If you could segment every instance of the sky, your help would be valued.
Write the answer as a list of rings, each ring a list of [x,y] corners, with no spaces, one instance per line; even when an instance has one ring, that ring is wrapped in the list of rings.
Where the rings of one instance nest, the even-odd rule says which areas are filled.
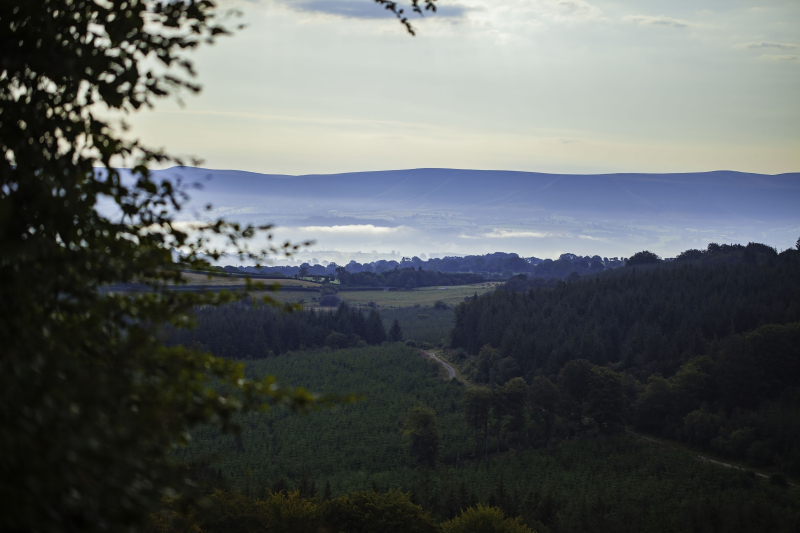
[[[166,148],[172,154],[201,157],[206,168],[295,175],[420,168],[450,168],[586,174],[628,172],[693,172],[725,170],[772,174],[800,171],[800,2],[721,0],[438,0],[439,13],[410,18],[418,33],[412,38],[397,21],[370,0],[218,0],[222,9],[238,9],[242,15],[230,22],[247,27],[193,54],[203,92],[198,96],[185,94],[183,106],[170,99],[130,118],[133,134],[150,146]],[[526,254],[549,256],[561,252],[610,254],[577,240],[537,254],[537,243],[509,243],[504,252],[526,247]],[[317,233],[317,248],[340,254],[357,251],[350,242],[355,236],[328,232]],[[459,253],[445,242],[430,242],[408,250],[387,239],[377,253]],[[496,240],[471,244],[468,253],[493,252]],[[621,242],[614,255],[629,255],[639,250]]]
[[[185,95],[185,106],[163,100],[154,111],[133,116],[134,133],[147,143],[179,154],[199,156],[209,168],[247,170],[266,173],[300,174],[433,167],[588,173],[735,170],[773,174],[800,170],[800,1],[679,0],[593,1],[575,0],[438,0],[439,14],[411,18],[418,35],[413,37],[371,0],[220,0],[222,9],[239,9],[246,28],[193,55],[204,90],[199,96]]]

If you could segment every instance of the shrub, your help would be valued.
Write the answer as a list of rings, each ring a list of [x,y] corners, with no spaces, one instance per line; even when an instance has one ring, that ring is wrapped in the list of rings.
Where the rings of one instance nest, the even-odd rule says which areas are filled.
[[[434,519],[419,506],[412,503],[407,495],[398,491],[390,491],[382,495],[372,491],[360,491],[330,501],[326,509],[326,522],[336,531],[346,531],[350,533],[435,533],[437,529]]]
[[[325,346],[330,347],[336,349],[346,348],[349,344],[349,340],[347,336],[343,334],[334,331],[326,337],[325,342]]]
[[[341,303],[341,298],[340,298],[334,294],[328,294],[321,297],[319,301],[319,305],[325,307],[338,307]]]
[[[474,508],[469,508],[460,515],[453,519],[442,524],[441,529],[443,533],[535,533],[522,523],[519,517],[514,519],[506,518],[502,510],[495,507],[485,507],[479,504]]]
[[[781,473],[773,473],[770,477],[770,483],[775,486],[786,487],[788,484],[787,479],[785,475]]]

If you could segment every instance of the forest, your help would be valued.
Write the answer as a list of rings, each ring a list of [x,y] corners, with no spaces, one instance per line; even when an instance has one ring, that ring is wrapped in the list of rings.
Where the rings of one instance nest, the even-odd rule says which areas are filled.
[[[653,443],[622,432],[613,419],[601,417],[605,398],[596,392],[598,369],[587,362],[574,364],[576,372],[566,371],[553,387],[539,377],[528,387],[520,377],[501,387],[475,387],[441,380],[439,367],[412,348],[399,343],[378,347],[298,352],[246,363],[249,375],[275,374],[290,382],[324,393],[346,390],[361,395],[362,401],[301,417],[280,409],[240,418],[241,434],[228,436],[210,428],[194,432],[192,445],[176,451],[176,458],[199,469],[221,508],[239,502],[224,513],[226,518],[276,503],[275,498],[294,498],[304,501],[306,531],[326,518],[331,501],[371,497],[379,506],[398,489],[419,513],[446,531],[447,524],[478,504],[500,510],[506,518],[519,517],[522,524],[538,532],[625,531],[791,531],[800,526],[800,508],[795,490],[779,474],[764,480],[751,471],[727,469],[698,461],[693,454]],[[414,413],[422,410],[433,412],[434,453],[414,445]],[[588,368],[593,388],[585,399],[584,420],[574,418],[582,371]],[[209,531],[221,531],[210,526],[211,517],[198,516]],[[613,375],[605,374],[606,381],[614,381]]]
[[[197,343],[216,354],[243,360],[248,377],[271,375],[322,394],[353,393],[359,401],[300,417],[282,409],[237,418],[240,434],[224,434],[210,427],[195,430],[190,446],[176,450],[175,458],[193,467],[225,517],[274,524],[290,515],[297,531],[369,530],[368,523],[399,512],[406,530],[478,531],[466,522],[495,521],[495,531],[793,531],[800,527],[800,506],[795,484],[800,476],[800,250],[776,251],[766,246],[711,245],[705,251],[690,250],[669,262],[645,251],[630,257],[625,267],[566,280],[546,280],[516,276],[492,293],[468,298],[454,309],[444,306],[362,310],[344,305],[330,311],[305,311],[288,314],[246,304],[196,311],[200,328],[174,336],[172,342]],[[186,525],[175,501],[158,516],[158,531],[172,532]],[[459,369],[459,380],[443,381],[441,368],[417,348],[434,349]],[[191,517],[193,527],[222,532],[219,514],[200,511]],[[736,465],[732,469],[697,460],[697,452]]]
[[[800,388],[800,250],[788,250],[779,254],[763,245],[710,247],[705,251],[687,251],[673,263],[651,262],[545,289],[535,280],[514,279],[499,290],[458,305],[451,337],[454,359],[474,382],[498,386],[520,376],[533,386],[546,384],[554,393],[570,389],[568,371],[579,377],[576,392],[570,392],[572,406],[560,404],[564,416],[573,411],[575,420],[600,407],[613,424],[631,423],[641,430],[676,440],[755,467],[773,466],[796,477],[800,474]]]
[[[514,279],[498,290],[456,307],[451,345],[475,357],[486,344],[497,350],[500,359],[512,358],[519,367],[519,374],[528,378],[541,374],[553,378],[564,364],[573,359],[586,359],[597,365],[610,365],[614,370],[630,372],[642,380],[655,373],[669,376],[692,357],[707,354],[720,340],[733,334],[745,333],[765,324],[783,324],[800,321],[800,250],[788,250],[778,254],[771,249],[772,254],[750,257],[740,254],[711,253],[708,258],[631,266],[552,285],[537,280]]]
[[[170,345],[195,346],[218,356],[235,359],[259,359],[284,353],[288,351],[324,347],[340,348],[381,344],[388,338],[382,317],[374,308],[367,313],[342,303],[337,308],[328,311],[302,310],[289,313],[281,312],[272,307],[245,300],[231,305],[199,308],[195,313],[197,327],[193,329],[168,329],[165,333],[165,342]]]

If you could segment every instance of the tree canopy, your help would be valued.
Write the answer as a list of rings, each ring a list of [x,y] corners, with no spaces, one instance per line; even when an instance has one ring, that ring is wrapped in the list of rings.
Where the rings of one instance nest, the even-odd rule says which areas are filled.
[[[435,411],[421,404],[414,407],[409,411],[404,424],[404,434],[408,439],[408,452],[416,461],[429,467],[435,466],[439,450],[440,440],[438,432],[438,422]]]
[[[644,265],[657,263],[662,260],[658,255],[652,252],[648,251],[642,251],[638,252],[628,259],[626,260],[625,265],[628,266]]]

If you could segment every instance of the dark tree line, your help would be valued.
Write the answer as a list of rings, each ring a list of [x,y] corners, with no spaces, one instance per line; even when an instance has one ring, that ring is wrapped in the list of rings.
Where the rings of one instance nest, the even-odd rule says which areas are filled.
[[[672,376],[666,379],[658,374],[650,377],[632,407],[633,421],[639,429],[683,441],[697,448],[759,467],[773,467],[796,476],[800,474],[800,375],[800,322],[784,325],[765,325],[746,335],[734,335],[721,341],[706,355],[695,357],[686,363]]]
[[[571,274],[578,276],[597,273],[607,269],[624,266],[626,260],[616,257],[584,256],[568,253],[560,255],[558,259],[542,259],[534,257],[521,257],[515,253],[497,252],[483,255],[453,256],[423,260],[418,257],[403,257],[400,261],[390,260],[381,260],[363,264],[352,260],[346,265],[331,263],[325,265],[305,263],[299,266],[244,267],[226,266],[222,270],[233,273],[267,274],[289,276],[331,276],[343,269],[349,274],[356,275],[354,279],[362,281],[359,285],[374,286],[380,285],[370,281],[382,273],[385,278],[394,272],[412,269],[441,274],[444,278],[456,279],[451,274],[472,274],[488,279],[508,279],[516,274],[525,274],[531,277],[548,279],[552,278],[565,279]],[[387,286],[404,287],[406,280],[399,284],[389,282],[381,284]],[[427,286],[439,284],[446,285],[448,282],[437,282],[419,286]]]
[[[567,361],[584,358],[597,365],[611,365],[615,370],[628,372],[642,380],[655,373],[670,375],[691,358],[708,353],[711,344],[734,333],[748,332],[764,324],[783,324],[800,320],[800,250],[787,250],[779,255],[773,252],[748,255],[745,249],[728,254],[707,253],[707,259],[677,261],[618,269],[570,283],[515,279],[498,290],[463,303],[456,308],[455,326],[451,333],[451,345],[475,357],[486,344],[498,350],[498,358],[485,373],[487,381],[491,372],[505,380],[518,374],[529,380],[541,374],[554,378]]]
[[[350,307],[343,303],[333,311],[302,310],[291,313],[283,313],[266,306],[253,306],[248,302],[219,307],[204,307],[196,310],[197,328],[190,330],[169,330],[168,335],[170,344],[179,344],[198,347],[219,357],[238,359],[258,359],[295,350],[325,347],[339,348],[379,344],[388,339],[381,315],[372,308],[367,315],[359,309]]]
[[[526,422],[549,444],[553,436],[580,435],[588,423],[598,431],[614,431],[629,422],[646,432],[681,440],[701,449],[762,467],[772,467],[800,476],[800,282],[800,250],[788,250],[779,254],[767,246],[711,246],[704,252],[685,251],[680,260],[668,263],[653,261],[590,279],[545,288],[518,278],[502,289],[458,305],[451,341],[463,373],[486,386],[468,392],[467,411],[476,439],[483,439],[486,455],[492,426],[497,429],[496,445],[500,446],[504,412],[493,399],[517,379],[530,384],[523,406],[530,411]]]
[[[453,273],[445,274],[435,271],[410,268],[395,269],[381,273],[365,272],[350,273],[345,267],[339,267],[337,271],[337,277],[342,285],[353,286],[382,287],[386,286],[390,287],[410,289],[421,287],[439,286],[462,285],[479,283],[485,280],[481,275],[468,273]]]
[[[498,360],[497,350],[487,345],[482,348],[475,364],[463,366],[474,380],[489,383],[465,390],[464,415],[474,441],[474,456],[488,460],[491,453],[511,448],[548,447],[554,442],[599,433],[617,433],[628,423],[644,432],[683,441],[699,449],[744,462],[756,467],[771,467],[793,475],[800,475],[800,352],[800,322],[783,325],[765,325],[746,335],[733,335],[713,345],[708,354],[695,357],[680,366],[676,373],[667,379],[656,373],[643,382],[628,373],[617,372],[606,366],[595,365],[584,359],[571,360],[562,367],[554,380],[539,374],[529,384],[521,377],[511,378],[502,385],[503,376],[485,374],[489,362]],[[457,351],[456,358],[463,361],[465,354]]]
[[[510,448],[549,447],[556,440],[596,433],[611,434],[620,432],[628,419],[631,399],[625,392],[633,378],[615,372],[608,368],[595,365],[584,359],[569,361],[561,370],[554,382],[543,376],[536,376],[529,385],[522,377],[511,378],[501,386],[496,384],[471,387],[465,391],[464,416],[474,440],[474,456],[488,461],[490,453],[497,453]],[[481,359],[488,360],[496,356],[496,350],[486,345],[481,351]]]

